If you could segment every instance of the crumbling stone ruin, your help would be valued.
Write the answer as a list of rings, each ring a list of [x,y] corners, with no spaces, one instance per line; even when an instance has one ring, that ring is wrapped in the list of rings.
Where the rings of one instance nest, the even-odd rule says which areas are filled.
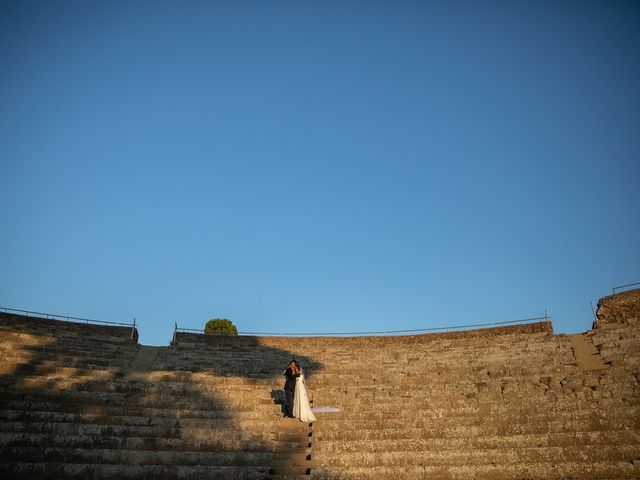
[[[129,328],[78,324],[0,313],[0,479],[336,479],[625,479],[640,478],[640,289],[602,298],[593,329],[576,335],[554,334],[550,322],[450,333],[385,337],[216,337],[178,332],[169,347],[148,347],[137,344],[137,333]],[[305,368],[309,391],[318,419],[312,425],[281,417],[281,370],[295,357]]]

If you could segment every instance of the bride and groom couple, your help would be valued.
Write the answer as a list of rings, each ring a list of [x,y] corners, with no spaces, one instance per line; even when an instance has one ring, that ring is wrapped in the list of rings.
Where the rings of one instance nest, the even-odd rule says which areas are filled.
[[[292,418],[297,418],[303,422],[312,422],[316,420],[309,403],[303,371],[299,364],[296,360],[291,360],[289,368],[286,369],[283,374],[286,378],[284,387],[285,395],[285,417]]]

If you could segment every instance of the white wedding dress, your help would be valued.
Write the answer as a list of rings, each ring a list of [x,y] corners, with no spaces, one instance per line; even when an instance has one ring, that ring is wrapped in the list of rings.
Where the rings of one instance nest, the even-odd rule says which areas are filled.
[[[310,407],[305,383],[304,379],[304,375],[301,375],[296,378],[296,382],[293,405],[293,413],[294,417],[299,418],[303,422],[310,422],[317,421]]]

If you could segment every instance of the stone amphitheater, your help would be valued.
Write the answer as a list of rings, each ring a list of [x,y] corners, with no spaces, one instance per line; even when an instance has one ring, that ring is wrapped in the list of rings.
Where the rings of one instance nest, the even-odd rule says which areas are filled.
[[[135,329],[72,323],[0,313],[0,479],[387,479],[640,479],[640,289],[601,298],[594,327],[581,335],[554,334],[550,322],[448,333],[389,337],[211,337],[189,333],[177,333],[170,347],[139,346]],[[310,425],[281,417],[282,371],[292,357],[304,365],[317,420]]]

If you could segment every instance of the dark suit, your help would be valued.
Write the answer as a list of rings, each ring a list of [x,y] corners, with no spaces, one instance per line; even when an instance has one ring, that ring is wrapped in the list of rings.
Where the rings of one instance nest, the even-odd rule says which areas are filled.
[[[287,368],[283,374],[286,378],[284,387],[285,395],[285,416],[293,417],[293,404],[295,388],[296,379],[299,375],[292,372],[291,368]]]

